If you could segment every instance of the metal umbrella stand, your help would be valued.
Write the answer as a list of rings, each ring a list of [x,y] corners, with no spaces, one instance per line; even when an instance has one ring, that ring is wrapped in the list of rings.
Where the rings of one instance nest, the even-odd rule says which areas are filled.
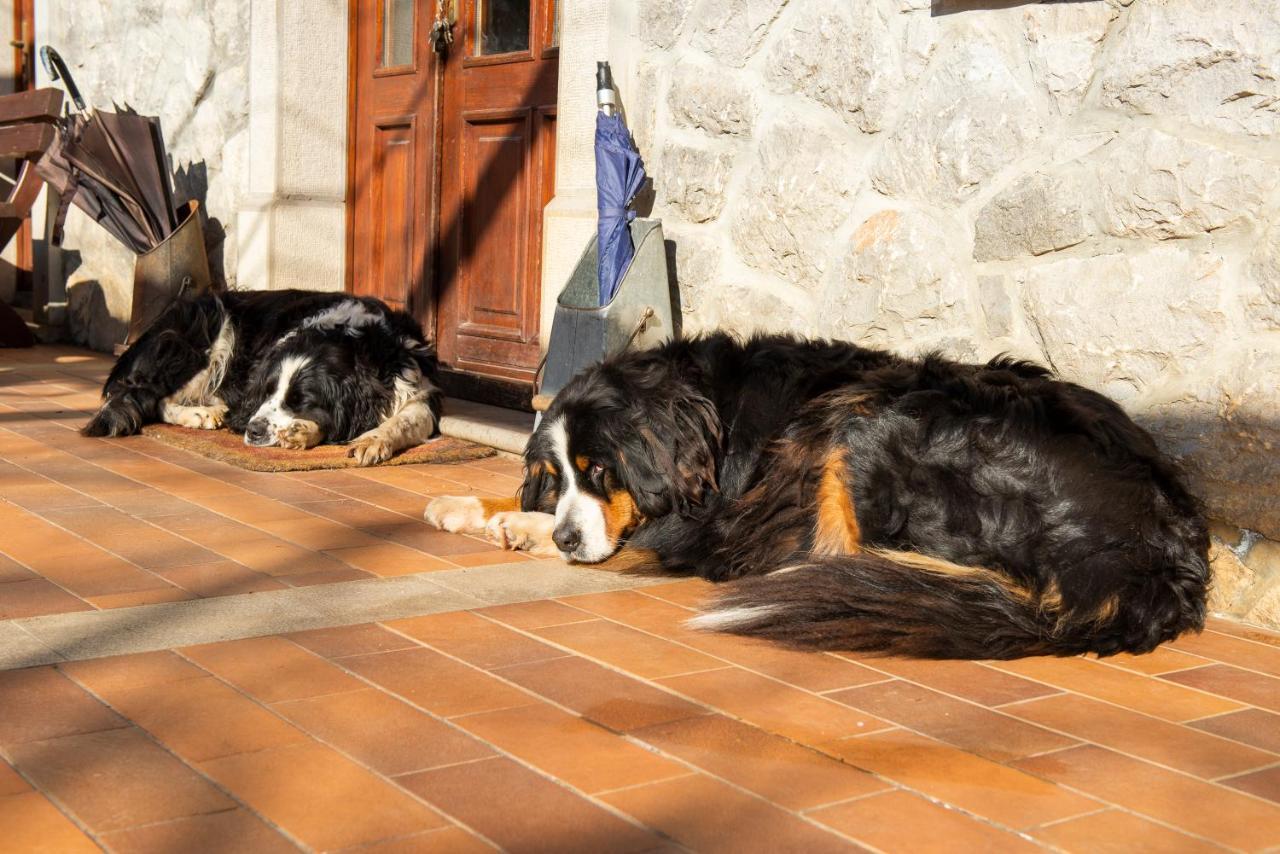
[[[598,228],[557,299],[552,329],[532,407],[541,414],[550,404],[555,394],[579,371],[629,347],[649,348],[678,335],[680,314],[678,292],[669,277],[661,220],[637,218],[635,212],[627,209],[644,180],[643,165],[627,131],[613,111],[615,99],[607,63],[600,63],[597,76],[599,115],[597,127],[597,185],[600,208]]]

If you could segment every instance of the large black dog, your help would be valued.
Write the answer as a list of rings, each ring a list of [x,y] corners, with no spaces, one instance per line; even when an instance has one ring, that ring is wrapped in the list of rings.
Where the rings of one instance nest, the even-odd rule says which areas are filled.
[[[505,545],[561,554],[570,561],[614,563],[732,582],[728,593],[693,624],[803,646],[945,658],[1005,658],[1041,654],[1144,652],[1203,623],[1208,575],[1206,526],[1195,501],[1151,439],[1110,400],[1025,362],[1001,358],[984,365],[959,364],[939,357],[911,360],[846,344],[761,336],[746,343],[720,334],[617,357],[581,374],[559,393],[529,445],[519,503],[441,498],[428,505],[427,520],[450,530],[483,530]]]
[[[441,396],[434,383],[436,357],[418,325],[407,313],[393,310],[378,300],[341,294],[284,290],[276,291],[234,291],[177,300],[121,357],[106,380],[103,405],[82,432],[93,437],[135,434],[144,424],[158,421],[203,429],[229,428],[244,434],[246,444],[304,449],[323,443],[351,443],[349,454],[363,465],[375,464],[432,436],[439,419]]]

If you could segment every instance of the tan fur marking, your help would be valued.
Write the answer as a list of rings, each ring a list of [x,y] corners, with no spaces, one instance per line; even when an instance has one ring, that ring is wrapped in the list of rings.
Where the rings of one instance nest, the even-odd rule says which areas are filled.
[[[590,464],[590,460],[585,456],[579,455],[574,458],[574,464],[579,471],[585,472]]]
[[[649,575],[662,575],[662,565],[657,553],[651,549],[624,547],[601,563],[595,564],[592,568],[624,574]]]
[[[1062,596],[1057,579],[1051,579],[1046,586],[1044,590],[1040,595],[1039,606],[1042,613],[1048,613],[1061,612],[1063,605]]]
[[[880,549],[866,549],[874,553],[905,567],[949,576],[986,578],[1004,587],[1011,596],[1025,601],[1033,599],[1033,593],[999,571],[984,567],[962,565],[917,552]]]
[[[821,555],[833,555],[854,553],[860,549],[860,531],[847,481],[847,468],[843,449],[837,449],[828,456],[824,465],[817,492],[817,520],[813,553]]]
[[[627,490],[615,490],[610,493],[608,502],[604,506],[603,511],[606,535],[611,543],[616,543],[633,529],[639,521],[639,514],[633,498]]]
[[[1096,610],[1092,618],[1094,623],[1100,625],[1109,622],[1114,618],[1120,607],[1120,599],[1119,595],[1112,595],[1105,600]]]
[[[482,507],[485,519],[487,520],[497,513],[518,511],[521,509],[520,504],[520,500],[516,497],[508,498],[482,498],[478,499]]]

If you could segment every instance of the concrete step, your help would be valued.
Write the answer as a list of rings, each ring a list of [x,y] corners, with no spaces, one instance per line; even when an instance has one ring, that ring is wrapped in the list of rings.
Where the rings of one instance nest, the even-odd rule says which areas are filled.
[[[440,429],[442,434],[488,446],[517,455],[522,454],[533,429],[534,415],[475,402],[448,398],[444,402],[444,414],[441,420]]]

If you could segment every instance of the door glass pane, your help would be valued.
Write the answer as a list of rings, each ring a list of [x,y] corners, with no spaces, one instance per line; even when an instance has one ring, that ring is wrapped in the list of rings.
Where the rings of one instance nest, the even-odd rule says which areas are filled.
[[[383,19],[381,67],[394,67],[411,65],[413,61],[414,8],[416,4],[415,0],[383,0]]]
[[[530,0],[476,0],[476,37],[477,55],[490,55],[529,50],[530,22]]]

